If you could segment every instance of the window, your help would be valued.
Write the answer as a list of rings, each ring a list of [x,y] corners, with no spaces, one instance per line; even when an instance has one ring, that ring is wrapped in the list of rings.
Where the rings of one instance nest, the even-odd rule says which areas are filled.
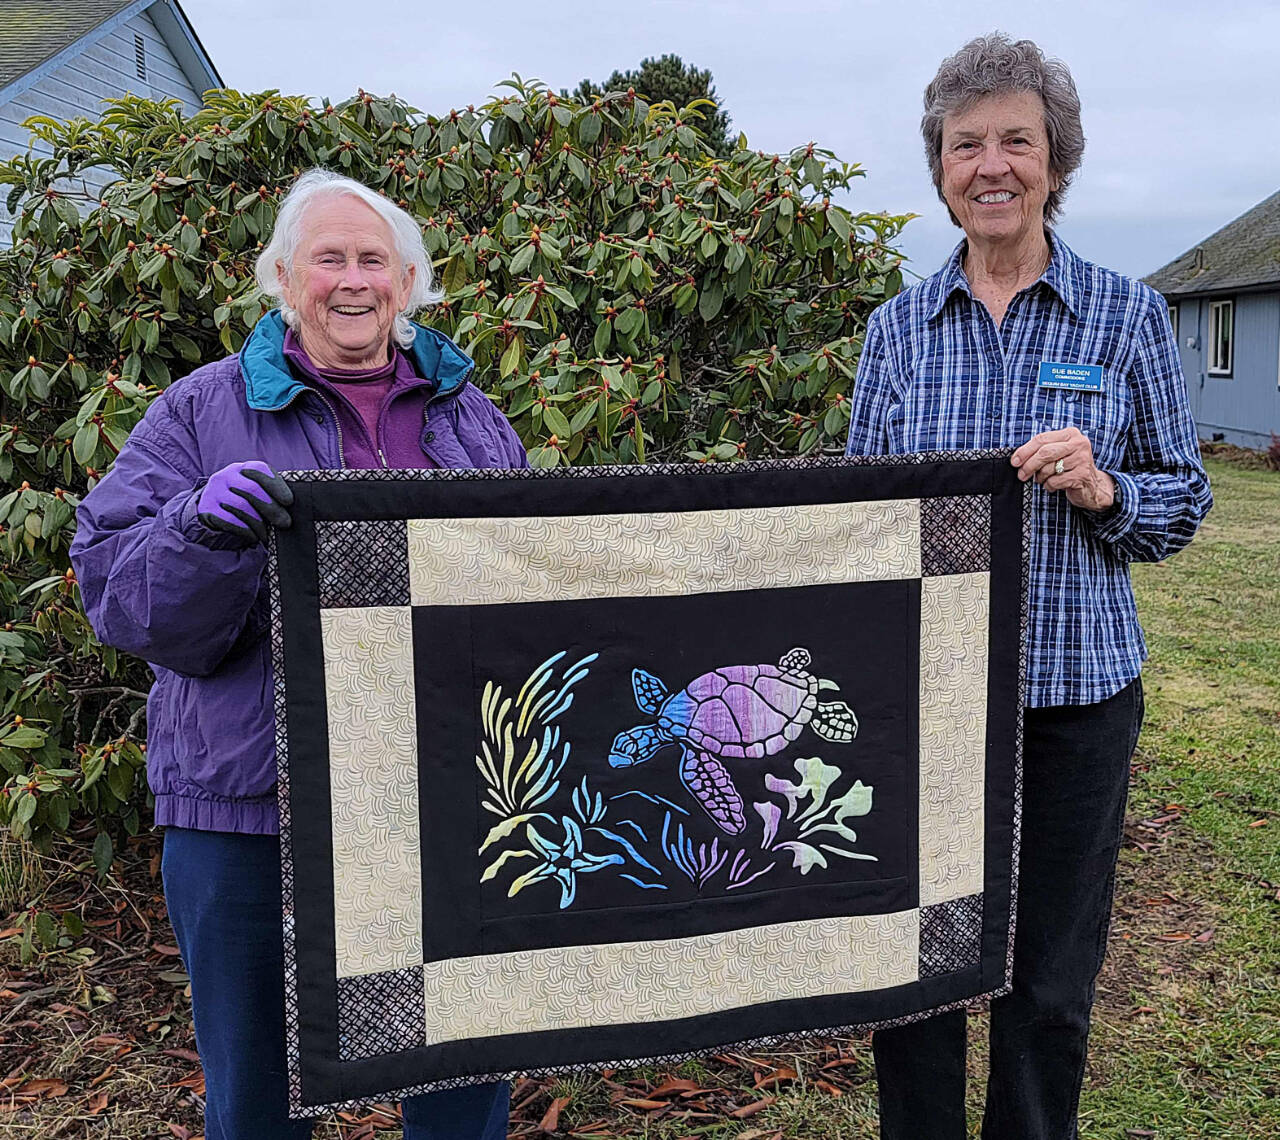
[[[1169,305],[1169,315],[1175,346],[1178,342],[1179,332],[1179,305],[1176,303]]]
[[[1209,363],[1208,372],[1212,375],[1228,376],[1232,373],[1233,350],[1233,300],[1211,301],[1209,308]]]
[[[146,57],[144,40],[140,34],[135,33],[134,38],[136,70],[137,79],[145,81],[147,77]]]

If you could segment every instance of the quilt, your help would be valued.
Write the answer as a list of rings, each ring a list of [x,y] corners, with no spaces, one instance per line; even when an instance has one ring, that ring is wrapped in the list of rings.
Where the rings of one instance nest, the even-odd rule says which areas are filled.
[[[681,1060],[730,1046],[904,1023],[1008,990],[1018,854],[1027,497],[1003,451],[548,471],[291,472],[294,526],[275,535],[269,567],[282,845],[290,1104],[295,1116],[521,1074]]]

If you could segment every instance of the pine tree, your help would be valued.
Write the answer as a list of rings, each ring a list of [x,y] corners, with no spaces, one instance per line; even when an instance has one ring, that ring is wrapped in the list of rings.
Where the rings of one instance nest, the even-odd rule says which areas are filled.
[[[716,108],[702,108],[703,118],[694,124],[712,150],[719,156],[727,156],[733,145],[729,138],[730,119],[716,92],[711,72],[686,65],[678,55],[667,54],[657,58],[644,59],[637,70],[615,71],[601,84],[584,78],[574,91],[564,94],[583,102],[589,102],[595,95],[632,88],[651,103],[669,100],[679,109],[698,99],[710,99]]]

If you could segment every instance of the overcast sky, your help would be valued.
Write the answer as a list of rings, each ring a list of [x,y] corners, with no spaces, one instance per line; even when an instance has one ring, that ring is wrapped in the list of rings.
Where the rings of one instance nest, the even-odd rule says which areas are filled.
[[[996,29],[1033,40],[1069,64],[1081,94],[1087,149],[1059,230],[1079,254],[1135,276],[1147,274],[1280,188],[1280,1],[1269,0],[1075,0],[1069,3],[812,0],[793,6],[773,0],[631,0],[585,4],[379,0],[181,0],[227,85],[344,98],[359,88],[398,96],[433,114],[480,100],[513,71],[559,88],[635,66],[643,57],[670,52],[712,72],[720,98],[753,147],[782,152],[812,140],[868,171],[849,204],[856,209],[919,213],[901,240],[913,268],[924,276],[936,269],[958,238],[927,178],[918,131],[921,94],[942,59],[972,36]]]

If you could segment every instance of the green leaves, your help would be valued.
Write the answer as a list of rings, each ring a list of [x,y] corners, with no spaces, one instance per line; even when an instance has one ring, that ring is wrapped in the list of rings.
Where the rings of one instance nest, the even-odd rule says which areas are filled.
[[[99,833],[95,840],[92,851],[92,860],[99,876],[105,878],[109,871],[114,853],[112,841],[108,833],[104,831]]]
[[[500,364],[500,376],[504,379],[513,373],[519,365],[522,352],[522,342],[518,337],[513,339],[507,349],[503,353]]]
[[[719,280],[714,280],[705,286],[699,298],[698,309],[700,315],[704,321],[710,322],[719,314],[724,300],[724,289]]]
[[[578,133],[579,140],[584,147],[588,147],[595,143],[600,137],[603,125],[600,115],[593,111],[584,116],[579,120]]]
[[[459,254],[449,259],[441,278],[441,285],[447,296],[451,297],[461,291],[467,283],[467,271],[466,260],[463,255]]]
[[[239,350],[263,311],[252,272],[295,173],[318,164],[347,172],[403,206],[419,225],[446,301],[417,317],[463,344],[476,363],[472,379],[508,415],[537,466],[673,461],[723,462],[842,449],[857,358],[869,311],[903,285],[894,241],[908,217],[854,212],[839,206],[860,170],[811,145],[776,156],[725,142],[723,112],[706,98],[709,81],[668,60],[649,76],[670,79],[650,101],[623,86],[574,98],[554,95],[540,82],[515,77],[482,106],[425,115],[392,98],[360,97],[328,106],[293,96],[215,91],[199,114],[133,97],[108,102],[100,122],[36,123],[45,152],[0,163],[0,181],[12,186],[15,244],[0,254],[0,688],[7,695],[0,725],[0,823],[43,843],[80,814],[128,832],[147,812],[143,757],[145,667],[98,644],[85,620],[66,559],[77,503],[104,473],[159,393],[198,365]],[[118,175],[97,199],[58,171],[102,166]]]
[[[561,440],[566,440],[573,434],[569,421],[559,409],[553,405],[548,405],[542,409],[542,416],[544,428]]]
[[[515,254],[510,263],[509,270],[512,275],[518,276],[526,273],[532,263],[536,250],[532,244],[526,244]]]
[[[82,465],[87,465],[97,448],[98,436],[97,426],[92,423],[85,423],[79,427],[73,439],[72,450],[76,462]]]
[[[829,207],[825,213],[826,220],[842,243],[849,243],[851,235],[851,228],[847,217],[844,211],[838,207]]]
[[[44,744],[48,735],[43,731],[33,727],[12,725],[7,728],[0,730],[0,746],[12,749],[30,749],[37,748]]]

